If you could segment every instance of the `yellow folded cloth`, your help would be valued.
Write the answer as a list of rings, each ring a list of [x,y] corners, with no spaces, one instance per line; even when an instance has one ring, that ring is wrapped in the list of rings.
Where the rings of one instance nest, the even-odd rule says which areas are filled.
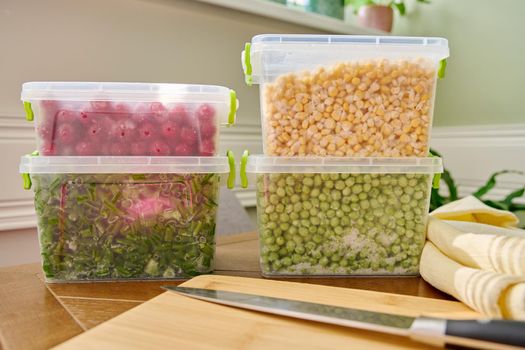
[[[517,277],[463,266],[445,255],[432,243],[427,241],[422,253],[420,269],[421,277],[438,289],[453,296],[473,309],[493,318],[503,318],[519,320],[525,320],[525,277]]]
[[[450,258],[463,265],[474,268],[518,276],[525,276],[525,237],[513,236],[507,236],[498,231],[498,234],[491,233],[475,233],[482,231],[477,229],[478,223],[469,226],[469,231],[465,231],[453,226],[446,222],[430,217],[428,222],[427,231],[427,239],[433,243],[441,251]],[[483,227],[485,232],[489,231],[487,228]]]
[[[474,196],[469,196],[464,198],[447,204],[433,211],[430,215],[443,220],[447,220],[477,222],[502,227],[516,227],[519,222],[518,216],[510,212],[489,207]]]
[[[518,220],[514,214],[489,207],[474,197],[467,197],[439,208],[430,214],[427,231],[427,239],[421,259],[420,270],[422,277],[433,286],[455,297],[474,309],[492,317],[525,320],[525,231],[516,228]]]

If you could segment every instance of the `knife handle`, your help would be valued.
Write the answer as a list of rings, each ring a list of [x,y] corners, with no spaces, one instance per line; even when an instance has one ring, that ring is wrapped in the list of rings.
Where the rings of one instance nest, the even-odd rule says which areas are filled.
[[[446,346],[450,348],[456,346],[469,346],[474,348],[489,349],[503,349],[515,347],[518,348],[525,347],[525,322],[506,320],[446,320],[445,338]]]
[[[410,330],[410,339],[437,346],[460,349],[481,349],[494,350],[519,349],[525,347],[525,322],[505,320],[450,320],[421,317],[415,320]]]

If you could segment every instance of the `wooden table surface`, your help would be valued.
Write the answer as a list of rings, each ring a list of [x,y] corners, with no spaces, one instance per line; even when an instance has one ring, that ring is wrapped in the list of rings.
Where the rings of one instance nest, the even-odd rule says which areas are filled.
[[[0,268],[0,349],[47,349],[68,339],[158,295],[164,291],[159,286],[166,285],[177,285],[183,281],[149,281],[48,284],[44,282],[40,264],[28,264],[19,266]],[[257,236],[255,232],[218,237],[215,267],[215,274],[254,277],[260,277]],[[394,278],[294,278],[293,281],[334,286],[346,288],[354,288],[442,299],[452,299],[434,288],[418,277]]]

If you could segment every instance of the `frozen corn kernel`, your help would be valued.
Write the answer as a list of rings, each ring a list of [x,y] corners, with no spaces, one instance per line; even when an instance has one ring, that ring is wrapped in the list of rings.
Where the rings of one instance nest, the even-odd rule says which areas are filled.
[[[421,59],[396,61],[378,60],[339,63],[328,67],[321,67],[316,70],[282,75],[273,82],[264,84],[263,101],[265,151],[268,155],[283,156],[306,155],[388,156],[394,157],[419,156],[426,156],[429,148],[428,132],[432,118],[434,89],[436,78],[436,68],[433,61]],[[290,133],[305,141],[300,147],[293,147],[294,143],[290,142]]]

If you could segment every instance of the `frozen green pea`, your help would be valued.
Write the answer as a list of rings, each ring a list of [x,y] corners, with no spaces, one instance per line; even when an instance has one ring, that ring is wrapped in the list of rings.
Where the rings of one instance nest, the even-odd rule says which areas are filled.
[[[331,196],[332,200],[337,201],[339,201],[342,197],[342,195],[340,191],[336,190],[332,190],[331,192]]]
[[[363,190],[362,186],[358,184],[357,184],[352,187],[352,191],[354,194],[358,194],[362,192]]]
[[[359,205],[361,209],[366,210],[370,207],[370,202],[367,200],[362,200]]]
[[[289,230],[290,226],[291,225],[287,222],[281,222],[279,226],[280,229],[284,231],[285,231]]]
[[[340,221],[338,217],[333,217],[330,221],[330,225],[333,227],[335,227],[339,225]]]
[[[340,209],[341,205],[340,202],[335,201],[331,203],[330,206],[331,209],[336,210]]]
[[[309,235],[308,229],[305,227],[299,227],[298,232],[301,237],[305,237]]]
[[[335,188],[340,191],[344,189],[346,186],[345,187],[345,182],[342,180],[337,180],[335,184]]]
[[[310,192],[310,196],[315,198],[319,196],[320,194],[320,190],[317,188],[313,188]]]

